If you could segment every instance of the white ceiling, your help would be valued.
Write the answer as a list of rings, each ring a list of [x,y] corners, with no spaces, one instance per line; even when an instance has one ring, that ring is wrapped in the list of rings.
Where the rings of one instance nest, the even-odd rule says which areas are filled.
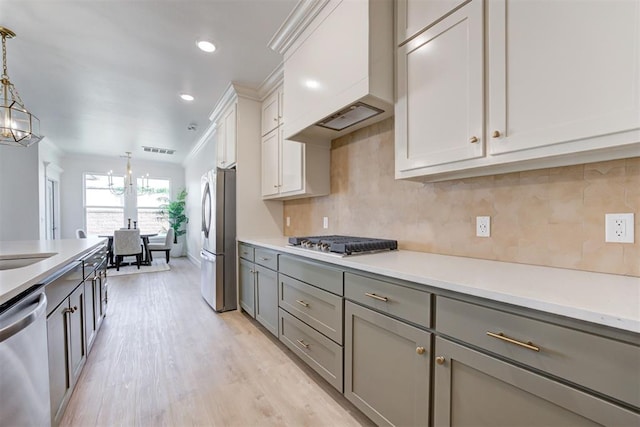
[[[85,153],[117,156],[131,150],[135,158],[176,162],[181,162],[209,125],[209,115],[231,81],[255,88],[283,61],[281,57],[266,46],[298,0],[0,0],[0,25],[13,30],[18,36],[7,41],[8,74],[28,109],[40,119],[42,133],[66,153]],[[194,45],[197,39],[208,39],[218,47],[213,54],[205,54]],[[175,149],[174,156],[142,152],[142,145]],[[189,103],[178,98],[183,91],[192,94],[196,100]],[[197,123],[196,132],[186,129],[190,123]]]

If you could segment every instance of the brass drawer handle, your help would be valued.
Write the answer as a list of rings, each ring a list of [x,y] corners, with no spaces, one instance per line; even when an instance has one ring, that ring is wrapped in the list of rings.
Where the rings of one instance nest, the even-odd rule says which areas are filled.
[[[365,293],[365,296],[367,296],[374,299],[385,302],[388,302],[388,298],[377,295],[373,293]]]
[[[420,346],[416,348],[416,353],[419,355],[421,355],[425,353],[425,348]]]
[[[296,300],[297,303],[305,307],[309,307],[309,304],[301,300]]]
[[[306,344],[303,340],[297,339],[296,341],[302,346],[306,349],[308,349],[309,348],[309,344]]]
[[[492,138],[499,138],[501,135],[500,131],[496,130],[492,132]]]
[[[266,261],[270,260],[272,258],[264,257],[258,257],[259,260]]]
[[[480,140],[475,136],[473,136],[469,139],[470,143],[476,143]]]
[[[79,309],[77,308],[79,307],[75,306],[70,308],[65,308],[62,313],[65,314],[69,313],[70,314],[76,313],[75,312]]]
[[[446,362],[445,357],[441,356],[439,356],[435,358],[436,363],[439,365],[442,365]]]
[[[496,333],[491,332],[487,330],[486,334],[491,337],[495,338],[523,347],[536,352],[540,352],[540,348],[536,346],[530,341],[526,343],[506,336],[502,332]]]

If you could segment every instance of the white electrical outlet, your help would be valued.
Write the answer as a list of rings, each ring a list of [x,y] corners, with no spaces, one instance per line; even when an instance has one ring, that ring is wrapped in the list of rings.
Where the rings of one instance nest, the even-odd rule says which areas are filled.
[[[476,219],[476,236],[481,237],[490,237],[490,216],[477,216]]]
[[[328,229],[329,227],[329,218],[327,217],[323,217],[323,227],[324,229]]]
[[[605,214],[605,242],[630,243],[634,243],[634,213],[626,213],[624,214]]]
[[[286,226],[289,227],[290,227],[291,221],[291,220],[290,216],[287,216],[286,219]]]

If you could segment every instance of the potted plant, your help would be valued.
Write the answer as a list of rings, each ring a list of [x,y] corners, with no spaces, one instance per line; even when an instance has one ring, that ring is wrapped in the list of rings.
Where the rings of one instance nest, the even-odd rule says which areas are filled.
[[[187,194],[186,189],[182,189],[177,195],[175,200],[171,200],[167,199],[165,203],[161,207],[160,215],[167,218],[171,228],[175,231],[173,244],[177,246],[179,242],[178,237],[186,234],[186,230],[182,227],[188,222],[188,218],[185,214],[186,202],[186,198]],[[182,255],[182,241],[179,246],[175,248],[178,256]]]

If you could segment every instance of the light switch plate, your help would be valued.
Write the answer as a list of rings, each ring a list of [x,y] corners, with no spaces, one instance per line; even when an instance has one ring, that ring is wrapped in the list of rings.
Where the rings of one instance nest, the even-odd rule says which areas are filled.
[[[634,243],[634,213],[623,213],[621,214],[605,214],[605,242],[628,243]]]
[[[324,229],[328,229],[329,225],[329,218],[325,216],[324,218],[323,216],[323,227]]]

